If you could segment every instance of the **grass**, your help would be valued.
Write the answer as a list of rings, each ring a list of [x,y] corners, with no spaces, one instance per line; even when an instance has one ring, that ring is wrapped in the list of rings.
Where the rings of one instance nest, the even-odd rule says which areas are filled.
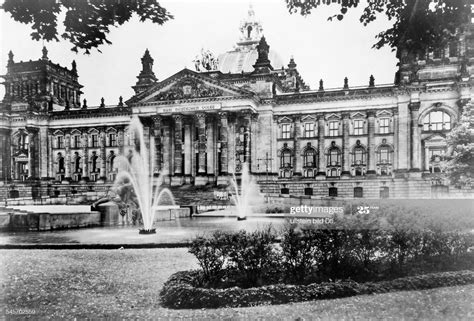
[[[458,319],[472,319],[474,315],[474,285],[441,288],[421,291],[398,292],[375,295],[365,295],[342,299],[317,301],[273,306],[259,306],[248,308],[229,308],[202,310],[172,310],[161,307],[158,300],[161,287],[171,274],[177,271],[197,268],[197,264],[193,256],[187,253],[187,249],[142,249],[138,250],[0,250],[1,263],[0,268],[0,310],[2,315],[23,309],[34,310],[34,314],[20,315],[22,319],[28,318],[34,320],[47,317],[57,319],[112,318],[166,319],[173,318],[220,319],[224,318],[251,319],[321,319],[428,319],[435,320]]]

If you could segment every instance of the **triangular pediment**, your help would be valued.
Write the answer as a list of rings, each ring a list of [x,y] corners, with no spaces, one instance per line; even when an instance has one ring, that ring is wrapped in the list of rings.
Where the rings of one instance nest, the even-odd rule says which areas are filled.
[[[443,142],[443,144],[446,140],[447,139],[443,136],[439,134],[433,134],[425,139],[425,142],[433,143],[440,142],[440,143]]]
[[[314,121],[312,122],[316,121],[316,117],[312,115],[304,115],[306,116],[302,116],[301,119],[302,122],[310,122]]]
[[[205,99],[219,97],[233,97],[252,96],[253,92],[225,83],[220,81],[216,77],[212,77],[204,73],[199,73],[185,69],[176,74],[160,82],[158,82],[145,91],[136,95],[129,100],[126,104],[135,104],[181,100]]]

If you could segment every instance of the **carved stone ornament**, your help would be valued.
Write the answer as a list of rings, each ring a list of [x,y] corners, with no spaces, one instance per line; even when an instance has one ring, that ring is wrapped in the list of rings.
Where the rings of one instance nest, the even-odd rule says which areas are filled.
[[[224,96],[224,91],[218,88],[208,86],[201,82],[191,78],[187,78],[178,82],[166,91],[159,94],[155,97],[155,101],[171,100],[184,99],[196,98],[211,97]]]

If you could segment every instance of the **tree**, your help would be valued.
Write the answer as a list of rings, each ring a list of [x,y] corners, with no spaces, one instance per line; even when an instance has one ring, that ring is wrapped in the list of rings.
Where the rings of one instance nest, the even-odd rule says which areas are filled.
[[[465,106],[459,122],[447,136],[448,154],[446,161],[445,169],[447,176],[455,185],[462,186],[467,186],[471,185],[474,179],[474,117],[471,110],[472,106],[472,102]]]
[[[5,12],[10,13],[13,19],[18,22],[28,24],[32,23],[32,30],[31,37],[35,40],[58,41],[58,18],[65,12],[64,22],[65,30],[60,36],[64,39],[74,44],[71,50],[77,52],[79,48],[89,54],[91,48],[97,48],[105,43],[112,44],[107,38],[111,26],[119,26],[128,21],[134,13],[138,15],[141,22],[149,20],[160,25],[174,17],[155,0],[30,0],[26,1],[10,0],[5,0],[1,7]]]
[[[392,27],[376,35],[377,42],[372,46],[378,49],[388,44],[394,51],[401,47],[411,52],[427,51],[446,46],[448,42],[454,39],[456,32],[468,22],[471,13],[470,0],[368,0],[359,21],[365,25],[377,19],[378,14],[384,13],[389,20],[395,20]],[[342,20],[347,12],[359,5],[360,0],[340,0],[336,1],[330,0],[286,0],[290,13],[295,13],[299,11],[302,15],[308,15],[313,10],[323,5],[340,6],[340,12],[328,18],[330,20]]]

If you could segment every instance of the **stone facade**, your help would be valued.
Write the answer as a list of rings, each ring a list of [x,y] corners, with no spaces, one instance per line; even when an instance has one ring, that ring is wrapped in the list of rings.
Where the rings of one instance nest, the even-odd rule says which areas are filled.
[[[268,43],[260,34],[262,28],[242,28],[242,38],[235,49],[256,53],[252,71],[244,71],[242,66],[230,66],[227,59],[225,68],[242,70],[237,73],[224,73],[218,69],[197,72],[185,69],[162,81],[157,80],[152,70],[153,62],[148,49],[142,59],[142,70],[134,87],[135,95],[125,102],[120,97],[117,105],[105,105],[103,98],[99,106],[89,107],[86,100],[80,103],[80,89],[75,62],[69,69],[51,63],[44,49],[42,60],[15,63],[11,52],[5,77],[6,95],[1,106],[0,125],[2,156],[0,160],[0,180],[9,184],[39,184],[46,181],[65,184],[72,181],[101,184],[113,182],[118,170],[117,156],[126,154],[137,143],[126,128],[133,117],[139,117],[145,128],[146,144],[151,150],[150,164],[155,175],[165,175],[165,182],[173,186],[214,184],[225,185],[231,175],[239,175],[245,162],[258,178],[264,191],[272,195],[305,195],[310,197],[371,198],[424,198],[462,195],[443,180],[440,163],[447,150],[446,135],[456,124],[464,107],[474,103],[474,28],[472,23],[458,39],[440,52],[424,54],[408,53],[400,48],[400,66],[393,85],[377,85],[371,76],[367,86],[351,88],[346,78],[342,89],[325,89],[321,80],[319,90],[312,90],[304,83],[293,57],[286,68],[273,66]]]

